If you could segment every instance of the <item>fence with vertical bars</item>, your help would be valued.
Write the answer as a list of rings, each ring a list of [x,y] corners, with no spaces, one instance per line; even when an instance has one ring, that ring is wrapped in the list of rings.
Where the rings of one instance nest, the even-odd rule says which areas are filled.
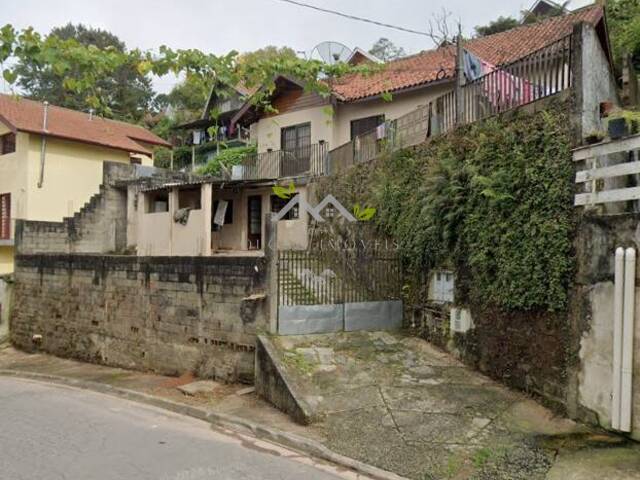
[[[304,251],[288,250],[278,252],[278,292],[279,306],[336,304],[358,302],[397,300],[401,298],[402,274],[401,263],[397,257],[391,254],[343,252],[339,255],[330,250]]]
[[[392,151],[424,142],[430,137],[452,131],[458,124],[469,124],[556,94],[571,87],[571,55],[572,35],[568,35],[514,62],[496,67],[490,72],[462,86],[457,91],[453,89],[411,112],[359,136],[329,152],[328,173],[335,174],[353,165],[374,160],[384,151]],[[460,105],[463,111],[458,112],[456,95],[463,96]]]

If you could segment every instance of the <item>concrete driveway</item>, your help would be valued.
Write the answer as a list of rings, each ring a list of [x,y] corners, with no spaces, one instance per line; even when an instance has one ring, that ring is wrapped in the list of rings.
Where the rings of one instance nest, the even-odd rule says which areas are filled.
[[[295,479],[330,480],[340,478],[364,478],[348,472],[339,472],[335,468],[274,445],[247,437],[226,435],[213,431],[206,423],[128,401],[86,391],[10,378],[0,378],[0,410],[2,417],[0,432],[0,468],[2,478],[17,480],[33,478],[110,480],[119,479],[188,480]]]

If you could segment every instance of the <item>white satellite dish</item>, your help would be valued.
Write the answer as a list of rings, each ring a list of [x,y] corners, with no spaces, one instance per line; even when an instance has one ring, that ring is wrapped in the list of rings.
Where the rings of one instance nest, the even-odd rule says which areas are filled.
[[[318,60],[330,65],[333,65],[340,62],[346,62],[350,57],[352,53],[351,49],[350,49],[342,43],[330,41],[326,41],[315,46],[311,52],[310,57],[313,60]]]

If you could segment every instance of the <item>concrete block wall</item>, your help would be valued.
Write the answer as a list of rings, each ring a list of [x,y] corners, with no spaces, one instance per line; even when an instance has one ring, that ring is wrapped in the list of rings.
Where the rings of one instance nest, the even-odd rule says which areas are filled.
[[[116,186],[120,181],[134,179],[136,168],[132,165],[105,162],[103,170],[103,183],[99,189],[73,217],[64,218],[62,222],[25,221],[20,219],[16,223],[16,248],[18,254],[53,253],[112,253],[124,250],[126,246],[127,220],[127,189]]]
[[[143,257],[87,255],[39,255],[19,255],[16,260],[14,298],[11,320],[11,341],[16,347],[29,351],[43,351],[56,355],[109,365],[175,375],[191,371],[202,377],[213,377],[227,381],[253,382],[255,341],[257,333],[268,331],[269,309],[264,295],[266,288],[266,263],[264,258],[250,257]]]

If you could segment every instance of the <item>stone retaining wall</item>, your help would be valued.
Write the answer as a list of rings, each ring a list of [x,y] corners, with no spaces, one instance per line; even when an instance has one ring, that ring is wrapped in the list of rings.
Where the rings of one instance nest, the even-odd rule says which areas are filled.
[[[266,286],[266,263],[263,257],[139,257],[92,255],[39,255],[19,255],[16,260],[14,299],[11,320],[11,340],[16,347],[29,351],[41,350],[49,353],[113,366],[154,371],[164,374],[178,375],[191,370],[202,377],[214,377],[228,381],[253,382],[256,333],[268,330],[268,309],[264,294]]]

